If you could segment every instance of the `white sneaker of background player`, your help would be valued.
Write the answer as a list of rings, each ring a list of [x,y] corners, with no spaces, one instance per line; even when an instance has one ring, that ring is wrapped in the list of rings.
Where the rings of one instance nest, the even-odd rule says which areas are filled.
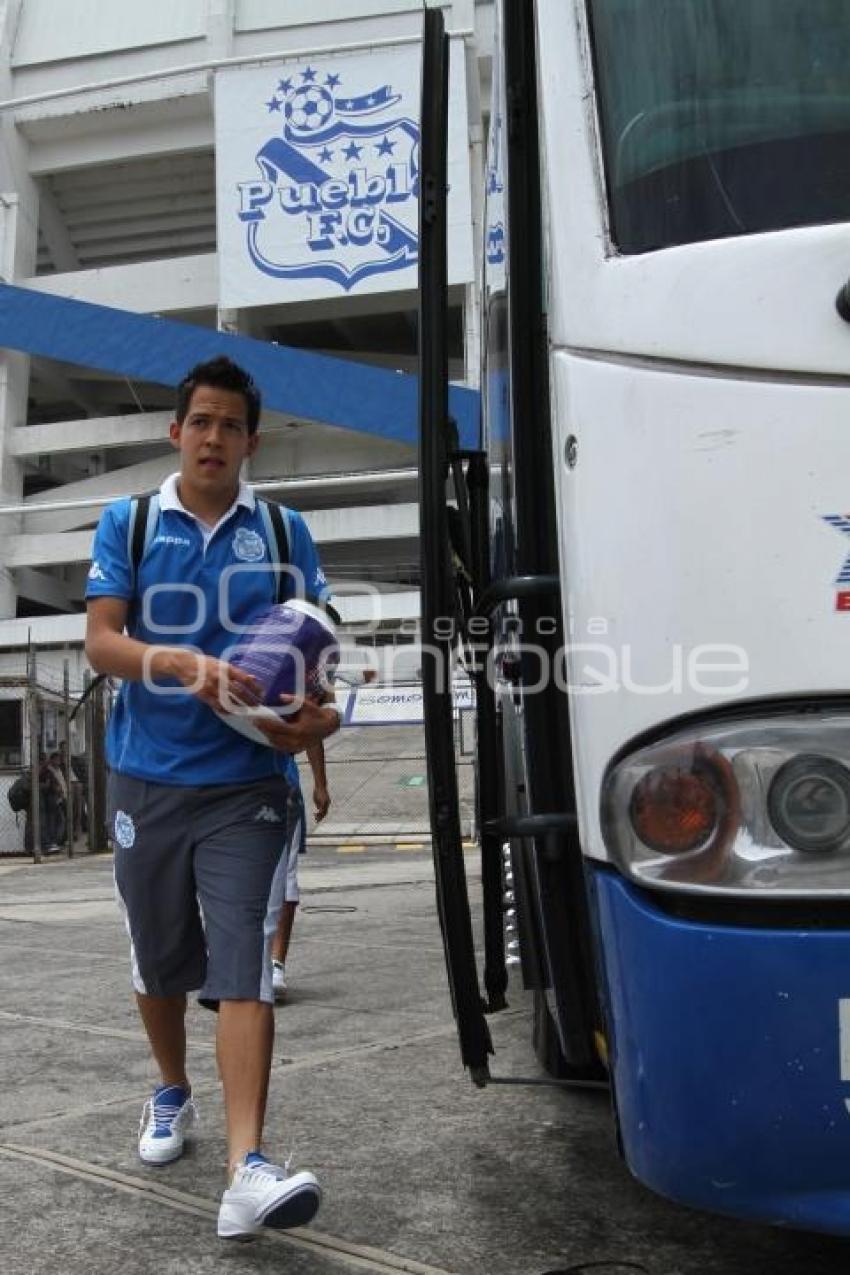
[[[275,1000],[279,1001],[285,999],[287,992],[287,986],[285,978],[285,963],[273,959],[272,966],[272,983]]]

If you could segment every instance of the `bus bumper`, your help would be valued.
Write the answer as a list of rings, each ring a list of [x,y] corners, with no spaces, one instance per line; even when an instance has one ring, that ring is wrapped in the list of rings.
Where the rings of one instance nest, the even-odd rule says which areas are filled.
[[[628,1166],[640,1181],[671,1199],[702,1209],[794,1227],[850,1235],[850,998],[850,930],[809,931],[715,926],[670,917],[614,872],[590,866],[610,1035],[609,1051],[622,1144]]]

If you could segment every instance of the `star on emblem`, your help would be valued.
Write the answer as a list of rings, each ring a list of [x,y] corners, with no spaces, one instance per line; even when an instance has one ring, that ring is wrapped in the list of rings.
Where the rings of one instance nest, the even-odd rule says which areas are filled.
[[[284,94],[289,93],[292,88],[292,80],[288,78],[278,82],[278,91]]]
[[[269,112],[281,111],[281,100],[276,97],[272,97],[266,104]]]
[[[333,156],[333,153],[326,145],[319,153],[318,159],[323,162],[330,162]]]
[[[301,73],[304,83],[311,83],[315,81],[317,73],[309,66]]]
[[[822,519],[842,534],[846,536],[850,536],[850,516],[846,515],[825,515]],[[850,583],[850,557],[845,562],[835,581],[836,584],[846,584]]]
[[[360,158],[362,151],[362,147],[357,146],[353,140],[348,147],[343,148],[343,153],[346,158],[350,160],[356,160]]]
[[[332,89],[338,86],[341,81],[341,77],[336,74],[329,73],[326,77],[325,83],[327,87]]]
[[[390,141],[388,137],[385,135],[381,142],[376,145],[376,153],[379,155],[392,155],[395,147],[396,143]]]

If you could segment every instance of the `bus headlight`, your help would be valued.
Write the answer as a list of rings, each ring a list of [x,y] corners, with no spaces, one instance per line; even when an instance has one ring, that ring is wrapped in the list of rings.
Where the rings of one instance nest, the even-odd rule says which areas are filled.
[[[777,895],[850,895],[850,714],[822,711],[726,720],[691,727],[625,755],[609,768],[602,789],[601,812],[603,833],[610,856],[625,875],[647,886],[677,890],[745,894],[756,890]]]
[[[800,851],[814,853],[834,851],[846,843],[850,834],[850,769],[831,758],[814,755],[805,755],[786,762],[773,777],[767,796],[768,813],[774,829],[787,844]]]

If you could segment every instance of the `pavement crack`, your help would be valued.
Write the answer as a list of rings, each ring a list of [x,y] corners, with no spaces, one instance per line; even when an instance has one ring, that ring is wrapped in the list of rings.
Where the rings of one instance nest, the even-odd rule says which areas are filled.
[[[10,1022],[42,1027],[80,1034],[93,1035],[147,1044],[147,1037],[143,1031],[138,1030],[102,1027],[92,1024],[80,1024],[61,1019],[24,1014],[17,1012],[0,1010],[0,1020]],[[214,1043],[203,1041],[193,1041],[190,1048],[214,1052],[215,1047]]]
[[[392,1036],[359,1044],[308,1054],[298,1058],[279,1056],[273,1060],[272,1077],[287,1075],[383,1052],[390,1052],[453,1036],[456,1031],[455,1023],[451,1023],[417,1033]],[[89,1115],[91,1110],[90,1104],[83,1107],[62,1110],[37,1117],[3,1122],[0,1128],[7,1132],[13,1129],[24,1131],[53,1126]],[[26,1022],[71,1029],[107,1036],[118,1036],[136,1041],[144,1039],[141,1035],[117,1030],[74,1026],[54,1020],[40,1020],[0,1011],[0,1020],[20,1019]],[[140,1091],[138,1085],[133,1090],[99,1101],[99,1111],[140,1103]],[[193,1084],[193,1092],[198,1096],[217,1093],[220,1088],[219,1080]],[[198,1049],[214,1053],[215,1045],[211,1042],[191,1040],[189,1045],[190,1053]],[[522,1010],[509,1010],[501,1012],[500,1017],[506,1019],[522,1014]]]
[[[218,1217],[218,1203],[147,1179],[139,1178],[51,1151],[33,1148],[18,1143],[0,1143],[0,1156],[61,1172],[93,1184],[152,1201],[161,1206],[208,1220]],[[265,1240],[336,1260],[351,1268],[379,1275],[452,1275],[443,1269],[374,1248],[357,1244],[311,1229],[285,1232],[265,1231],[260,1233]]]

